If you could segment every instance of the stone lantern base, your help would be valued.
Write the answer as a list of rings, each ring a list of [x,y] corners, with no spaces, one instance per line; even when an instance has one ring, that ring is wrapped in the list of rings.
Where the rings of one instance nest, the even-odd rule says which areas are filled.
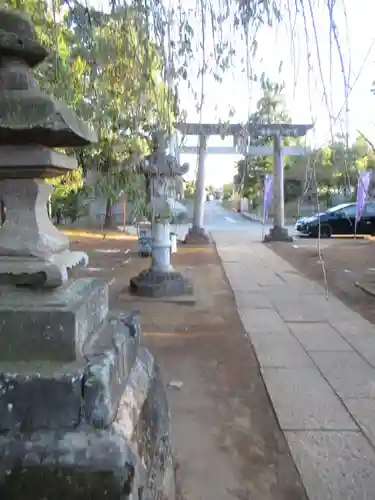
[[[140,346],[140,325],[138,313],[116,314],[108,311],[108,286],[100,280],[91,278],[77,280],[51,292],[7,289],[0,290],[2,296],[0,316],[2,320],[0,338],[8,339],[9,350],[4,339],[0,348],[0,499],[5,500],[39,500],[43,499],[66,500],[128,500],[175,500],[173,463],[170,436],[170,418],[166,394],[158,367],[149,351]]]
[[[150,268],[141,272],[138,276],[131,278],[129,288],[130,293],[138,296],[159,298],[160,297],[171,297],[192,294],[192,286],[183,274],[175,270],[170,263],[171,253],[170,226],[169,221],[159,221],[154,223],[152,229],[152,264]]]
[[[189,295],[193,293],[193,288],[186,277],[181,273],[175,270],[168,271],[164,272],[150,268],[141,272],[138,276],[134,277],[130,280],[129,290],[132,294],[145,297],[152,297],[156,298],[161,297],[168,297],[184,295]]]

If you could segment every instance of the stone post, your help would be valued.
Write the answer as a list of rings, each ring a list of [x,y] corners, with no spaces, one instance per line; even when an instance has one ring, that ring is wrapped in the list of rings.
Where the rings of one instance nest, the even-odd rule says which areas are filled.
[[[84,253],[70,251],[68,239],[54,227],[48,217],[46,203],[51,189],[43,179],[60,175],[78,166],[74,158],[56,152],[54,148],[85,146],[96,140],[96,135],[63,103],[55,100],[40,90],[30,70],[44,60],[47,53],[37,40],[32,25],[16,11],[0,9],[0,191],[7,210],[6,220],[0,231],[0,498],[6,500],[77,499],[136,500],[175,499],[167,400],[158,368],[149,352],[140,346],[140,323],[138,313],[114,314],[108,310],[108,283],[94,278],[71,279],[70,268],[88,262]]]
[[[264,239],[265,242],[276,241],[292,242],[293,238],[288,234],[288,230],[284,226],[285,223],[284,218],[284,175],[283,152],[283,141],[280,133],[276,132],[273,136],[274,146],[274,172],[276,188],[275,191],[275,199],[276,203],[275,210],[274,224],[269,233]]]
[[[179,165],[174,157],[165,153],[165,146],[166,140],[163,132],[154,134],[154,151],[142,164],[142,168],[145,174],[149,179],[150,191],[150,207],[153,215],[152,232],[152,258],[151,267],[130,280],[130,292],[136,295],[152,297],[164,297],[191,294],[192,288],[187,279],[179,272],[173,268],[170,261],[171,251],[170,230],[171,206],[168,199],[168,183],[171,178],[182,175],[188,171],[189,164]]]
[[[205,135],[201,134],[199,137],[199,158],[196,182],[196,189],[194,203],[193,223],[192,228],[190,228],[185,240],[185,243],[190,244],[208,244],[210,240],[204,228],[203,222],[204,218],[205,196],[205,169],[206,147],[207,139]]]

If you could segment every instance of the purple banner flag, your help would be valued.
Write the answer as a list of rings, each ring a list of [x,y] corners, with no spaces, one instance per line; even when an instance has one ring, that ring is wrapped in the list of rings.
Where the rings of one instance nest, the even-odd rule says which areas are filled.
[[[361,170],[363,171],[359,171],[358,183],[357,188],[356,214],[356,221],[360,220],[363,214],[364,204],[366,199],[369,186],[371,177],[371,171]]]
[[[264,219],[266,219],[268,215],[268,212],[270,204],[272,199],[273,193],[273,184],[274,178],[273,174],[266,174],[264,181]]]

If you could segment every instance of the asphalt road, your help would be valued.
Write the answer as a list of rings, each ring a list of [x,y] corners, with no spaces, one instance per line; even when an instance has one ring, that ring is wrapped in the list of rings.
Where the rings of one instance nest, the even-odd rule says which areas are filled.
[[[257,221],[252,221],[244,217],[239,213],[228,211],[223,208],[219,200],[205,202],[204,226],[207,231],[234,231],[249,232],[261,238],[263,234],[267,234],[271,226],[270,224],[266,224],[263,228],[263,224]],[[294,234],[293,226],[287,226],[290,233]]]

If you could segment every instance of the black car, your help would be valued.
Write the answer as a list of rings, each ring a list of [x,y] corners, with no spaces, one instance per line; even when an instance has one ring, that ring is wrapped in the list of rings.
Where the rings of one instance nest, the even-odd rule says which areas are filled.
[[[355,232],[356,203],[351,203],[341,204],[331,208],[325,212],[309,217],[303,217],[297,221],[295,227],[296,231],[302,235],[317,237],[319,234],[319,222],[320,224],[320,236],[326,238],[332,235],[336,235],[361,234],[375,235],[375,201],[366,201],[364,208],[363,215],[357,224],[357,228]]]

